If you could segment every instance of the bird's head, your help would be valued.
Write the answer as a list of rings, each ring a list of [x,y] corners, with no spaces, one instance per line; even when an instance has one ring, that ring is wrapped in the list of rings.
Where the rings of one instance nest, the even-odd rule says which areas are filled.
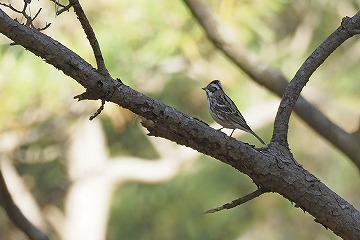
[[[222,86],[220,81],[218,80],[213,80],[213,81],[209,83],[206,87],[202,88],[206,93],[209,97],[210,96],[214,93],[219,90],[222,90]]]

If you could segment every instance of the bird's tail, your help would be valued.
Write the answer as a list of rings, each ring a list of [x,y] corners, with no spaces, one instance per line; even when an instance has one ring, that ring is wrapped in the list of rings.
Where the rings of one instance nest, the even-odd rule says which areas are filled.
[[[249,132],[259,140],[262,144],[266,145],[264,141],[253,131],[250,129],[249,128]]]

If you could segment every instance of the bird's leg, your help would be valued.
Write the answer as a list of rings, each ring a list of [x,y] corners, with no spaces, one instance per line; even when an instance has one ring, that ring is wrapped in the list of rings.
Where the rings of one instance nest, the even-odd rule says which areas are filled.
[[[236,129],[233,129],[230,135],[230,137],[231,137],[235,130]]]

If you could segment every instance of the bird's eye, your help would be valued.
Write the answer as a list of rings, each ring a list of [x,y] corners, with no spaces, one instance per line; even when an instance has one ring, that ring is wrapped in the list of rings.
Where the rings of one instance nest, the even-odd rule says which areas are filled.
[[[213,93],[214,92],[217,90],[218,90],[218,88],[214,86],[211,86],[209,90]]]

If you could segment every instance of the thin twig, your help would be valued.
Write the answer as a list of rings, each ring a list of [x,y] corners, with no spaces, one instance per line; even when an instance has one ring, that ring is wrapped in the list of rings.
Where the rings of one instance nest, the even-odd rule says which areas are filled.
[[[63,7],[63,8],[67,6],[62,4],[61,4],[59,0],[49,0],[52,2],[57,6],[59,7]]]
[[[38,31],[42,31],[48,28],[51,24],[52,23],[45,23],[45,26],[41,28],[37,28]]]
[[[22,11],[18,10],[15,8],[10,4],[8,4],[0,2],[0,5],[10,8],[11,10],[17,13],[23,14],[22,13]]]
[[[65,5],[61,4],[59,0],[49,0],[55,4],[55,12],[56,16],[57,16],[64,12],[69,10],[72,6],[71,4]],[[60,10],[58,9],[61,8]]]
[[[11,221],[32,240],[49,240],[48,236],[39,229],[32,224],[24,215],[21,211],[16,205],[12,198],[10,193],[5,182],[1,168],[0,169],[0,204],[2,205]]]
[[[269,192],[268,191],[262,188],[260,188],[252,192],[229,203],[227,203],[219,207],[210,209],[205,212],[206,214],[209,213],[213,213],[227,209],[230,209],[245,203],[267,192]]]
[[[63,13],[64,12],[69,10],[72,6],[70,3],[69,5],[65,6],[61,9],[56,11],[56,14],[57,16]]]
[[[102,103],[100,107],[98,109],[93,115],[89,117],[89,120],[92,120],[100,114],[104,108],[105,103],[106,103],[105,99],[101,99],[101,103]]]
[[[104,76],[109,76],[109,73],[105,65],[105,64],[101,51],[100,47],[92,27],[89,21],[78,0],[69,0],[70,4],[72,5],[77,16],[88,39],[91,46],[92,47],[95,58],[96,59],[98,72]]]
[[[36,18],[36,16],[37,18],[40,13],[42,9],[43,8],[39,8],[39,10],[38,11],[32,19],[33,20],[37,19]]]

